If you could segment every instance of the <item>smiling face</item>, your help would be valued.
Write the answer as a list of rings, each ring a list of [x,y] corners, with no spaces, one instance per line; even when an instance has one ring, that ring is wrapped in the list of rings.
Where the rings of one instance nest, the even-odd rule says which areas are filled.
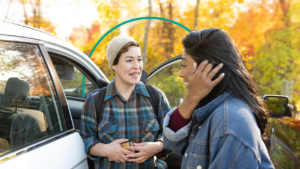
[[[194,62],[195,62],[190,55],[188,55],[185,51],[185,50],[184,48],[182,55],[182,65],[181,69],[179,73],[179,77],[183,78],[184,83],[185,82],[188,82],[188,78],[191,71],[192,71]]]
[[[114,70],[115,74],[115,79],[116,83],[120,83],[124,84],[128,86],[136,85],[140,80],[143,68],[143,61],[140,48],[136,46],[130,46],[127,52],[121,54],[121,55],[117,64],[116,65],[112,65],[112,69]]]

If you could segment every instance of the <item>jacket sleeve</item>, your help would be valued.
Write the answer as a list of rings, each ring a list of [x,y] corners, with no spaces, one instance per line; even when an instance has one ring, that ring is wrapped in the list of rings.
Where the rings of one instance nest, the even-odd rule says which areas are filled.
[[[244,144],[237,138],[233,135],[229,134],[225,134],[225,135],[219,137],[213,140],[210,146],[210,163],[209,168],[211,169],[215,168],[222,169],[233,169],[237,168],[250,169],[256,169],[260,168],[261,159],[259,154],[255,154],[249,147]],[[272,163],[267,164],[267,163],[263,163],[267,165],[262,168],[274,168],[272,164]]]
[[[162,91],[156,87],[153,87],[157,90],[159,97],[158,113],[158,117],[157,118],[160,128],[163,128],[163,125],[164,119],[166,115],[170,110],[169,102],[168,101],[163,91]],[[162,134],[162,132],[159,132],[156,141],[163,141]]]
[[[177,108],[175,108],[170,111],[167,114],[164,120],[163,127],[163,134],[164,146],[165,148],[173,151],[180,154],[183,154],[188,144],[188,138],[191,127],[192,122],[191,120],[188,124],[177,131],[175,132],[167,126],[169,126],[169,124],[170,118],[173,113],[176,109]]]
[[[80,134],[84,142],[85,146],[85,150],[88,157],[92,160],[99,160],[102,158],[100,157],[91,155],[89,151],[91,147],[92,147],[98,143],[101,143],[97,136],[98,129],[97,128],[98,124],[96,121],[96,112],[94,104],[94,100],[92,96],[92,94],[89,94],[86,99],[85,103],[84,103],[81,116],[80,129]]]

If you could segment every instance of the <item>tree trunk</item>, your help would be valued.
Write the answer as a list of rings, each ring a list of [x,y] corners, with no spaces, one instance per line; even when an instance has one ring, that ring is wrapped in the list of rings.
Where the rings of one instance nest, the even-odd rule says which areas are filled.
[[[25,4],[26,6],[25,2],[23,2],[21,1],[23,7],[24,17],[24,22],[27,26],[28,24],[29,23],[27,14],[26,9],[26,8]]]
[[[146,65],[147,55],[147,43],[149,31],[151,20],[149,19],[148,18],[147,23],[145,31],[144,40],[143,55],[143,65],[144,65],[143,69],[145,69]],[[149,17],[151,16],[152,12],[152,7],[151,0],[148,0],[149,6]]]
[[[8,14],[10,7],[10,6],[12,2],[12,0],[10,0],[8,7],[6,12],[5,19],[7,19]]]
[[[201,0],[197,0],[195,10],[195,15],[194,28],[193,30],[195,30],[197,26],[198,14],[198,9],[200,1]]]
[[[171,59],[171,55],[173,54],[174,50],[173,43],[174,45],[174,35],[175,31],[173,25],[173,23],[167,22],[167,26],[166,29],[167,27],[168,36],[166,37],[167,39],[166,50],[167,48],[167,58],[170,59]],[[173,20],[173,11],[172,0],[170,0],[169,3],[168,7],[169,9],[169,19],[172,20]]]

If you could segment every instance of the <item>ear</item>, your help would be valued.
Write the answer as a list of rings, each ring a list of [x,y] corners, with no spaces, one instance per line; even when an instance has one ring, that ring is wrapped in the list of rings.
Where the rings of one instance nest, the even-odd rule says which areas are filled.
[[[113,72],[114,71],[116,70],[116,65],[112,65]]]

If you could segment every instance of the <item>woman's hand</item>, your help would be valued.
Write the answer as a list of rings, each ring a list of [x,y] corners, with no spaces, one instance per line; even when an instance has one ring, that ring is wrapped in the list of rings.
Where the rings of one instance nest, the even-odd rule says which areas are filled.
[[[183,118],[188,119],[190,119],[194,110],[199,102],[210,93],[213,88],[223,79],[224,75],[224,73],[222,73],[219,77],[212,81],[212,79],[216,74],[223,66],[223,64],[222,63],[217,66],[213,69],[212,68],[212,64],[211,64],[206,60],[200,64],[198,68],[197,67],[196,63],[195,62],[193,68],[191,71],[188,78],[188,83],[189,83],[187,87],[188,92],[185,98],[181,104],[179,105],[178,109]]]
[[[121,143],[128,141],[128,139],[118,139],[106,145],[105,152],[106,150],[106,156],[111,159],[118,163],[122,162],[123,163],[130,160],[126,155],[134,153],[121,147]]]
[[[134,146],[131,146],[126,149],[130,150],[139,151],[138,153],[128,154],[125,156],[131,159],[129,161],[138,163],[142,163],[154,155],[162,151],[163,147],[163,143],[159,141],[157,142],[148,142],[138,143],[134,143]]]
[[[213,81],[212,80],[213,78],[217,73],[223,66],[223,64],[222,63],[217,66],[213,69],[212,68],[212,64],[211,64],[206,60],[202,62],[201,63],[197,69],[197,67],[196,63],[194,63],[193,70],[190,72],[188,80],[189,85],[188,83],[187,89],[189,94],[191,94],[187,96],[190,97],[198,102],[199,102],[210,93],[213,88],[223,79],[224,75],[224,73],[223,73],[217,78]]]

